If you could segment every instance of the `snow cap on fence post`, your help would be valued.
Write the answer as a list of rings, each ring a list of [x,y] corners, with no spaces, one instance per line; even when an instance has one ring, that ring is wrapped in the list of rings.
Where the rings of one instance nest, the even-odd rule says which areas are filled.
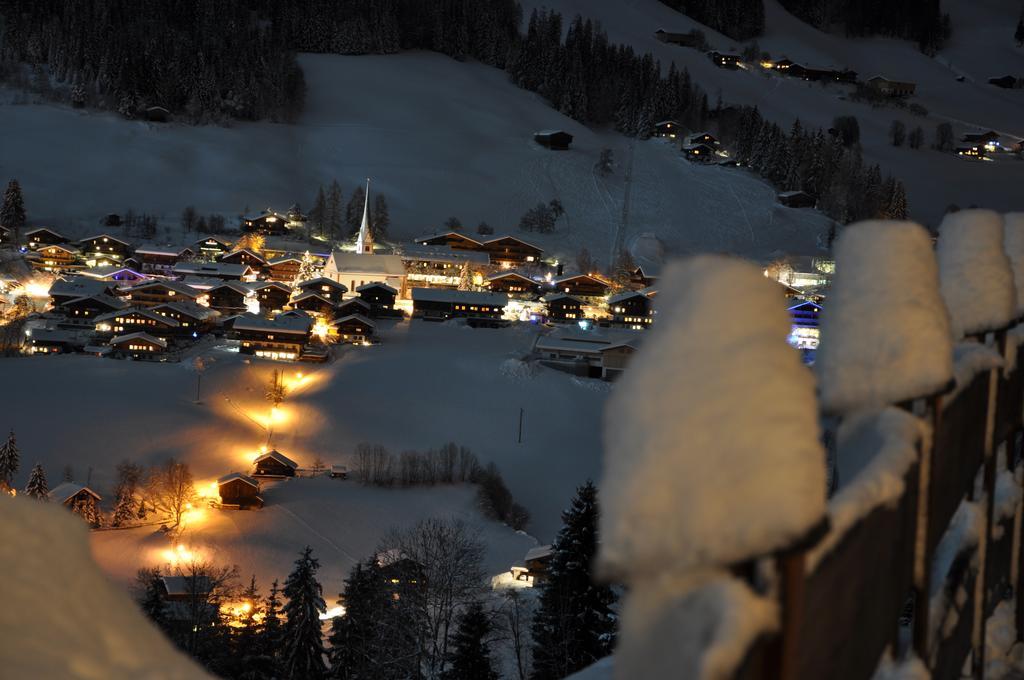
[[[934,394],[949,386],[953,378],[950,318],[941,296],[937,262],[928,233],[916,223],[895,221],[865,221],[845,227],[835,245],[836,270],[830,294],[822,310],[820,340],[816,363],[822,409],[831,413],[843,413],[870,406],[880,406]]]
[[[669,266],[659,286],[659,320],[609,400],[604,423],[605,454],[602,495],[600,568],[607,574],[625,578],[727,565],[789,546],[824,518],[826,475],[812,375],[800,361],[799,353],[786,343],[791,327],[781,287],[754,265],[733,257],[697,256]]]
[[[1003,219],[995,211],[971,209],[947,214],[940,225],[937,252],[940,275],[941,291],[950,314],[954,339],[1006,327],[1015,319],[1017,304],[1012,269],[1004,248]]]
[[[1015,283],[1016,303],[1016,315],[1018,319],[1024,316],[1024,213],[1020,212],[1004,214],[1004,249],[1010,261]]]

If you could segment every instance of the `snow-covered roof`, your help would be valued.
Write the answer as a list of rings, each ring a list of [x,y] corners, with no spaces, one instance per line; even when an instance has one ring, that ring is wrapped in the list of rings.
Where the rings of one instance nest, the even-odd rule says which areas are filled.
[[[79,339],[78,331],[70,330],[43,328],[34,328],[29,330],[29,337],[35,342],[54,342],[61,343],[74,342]]]
[[[40,250],[42,251],[54,249],[63,251],[73,255],[77,255],[81,253],[80,249],[74,246],[65,243],[63,244],[45,244]]]
[[[116,345],[127,341],[136,340],[140,340],[154,344],[164,349],[167,347],[167,342],[161,339],[144,332],[136,332],[114,337],[109,342],[110,345]],[[171,319],[163,319],[167,322],[174,321]],[[174,322],[175,326],[178,323]]]
[[[560,292],[552,292],[541,297],[541,301],[548,303],[563,299],[567,299],[583,306],[584,302],[578,298],[568,294]]]
[[[395,295],[399,292],[393,287],[382,282],[373,282],[361,285],[355,288],[355,292],[363,292],[375,288],[379,288]]]
[[[368,311],[371,307],[370,303],[358,297],[351,297],[343,300],[336,305],[336,309],[343,309],[352,306],[357,306]]]
[[[807,192],[800,190],[792,190],[788,191],[780,192],[776,195],[781,198],[789,198],[799,196],[810,196]]]
[[[247,284],[236,281],[223,281],[210,288],[208,292],[212,292],[222,288],[234,291],[243,295],[248,295],[253,291]]]
[[[937,249],[941,293],[949,311],[954,338],[1006,327],[1016,318],[1017,310],[1016,290],[1010,261],[1004,249],[1004,230],[1002,216],[994,211],[973,209],[947,214],[940,225]]]
[[[534,133],[537,135],[548,136],[556,134],[570,134],[565,131],[560,129],[547,129],[545,130],[541,130]]]
[[[159,281],[150,281],[127,288],[126,291],[130,293],[149,290],[158,287],[162,287],[174,292],[194,299],[198,297],[202,293],[199,290],[181,282],[163,280]]]
[[[177,575],[160,576],[168,596],[185,596],[195,594],[209,593],[211,587],[210,577],[203,575],[189,576]]]
[[[264,460],[271,459],[289,467],[294,468],[298,468],[298,463],[289,458],[275,449],[262,454],[255,459],[254,464]]]
[[[532,560],[541,559],[548,557],[553,553],[553,546],[549,544],[547,545],[541,545],[530,548],[524,556],[524,561],[528,561]]]
[[[48,497],[52,500],[61,503],[63,503],[84,490],[98,501],[102,500],[101,496],[93,490],[85,485],[73,481],[71,482],[65,482],[60,484],[48,493]]]
[[[484,247],[506,240],[511,240],[536,250],[543,252],[541,248],[518,237],[507,234],[496,236],[489,239],[483,243]]]
[[[608,349],[625,345],[637,347],[641,336],[639,332],[628,330],[615,330],[607,329],[600,333],[578,331],[574,329],[570,329],[563,332],[557,332],[537,336],[534,345],[535,351],[573,352],[583,355],[596,355]]]
[[[704,143],[699,143],[695,144],[689,144],[682,146],[683,151],[702,150],[706,150],[713,153],[713,150],[708,144]]]
[[[365,254],[339,250],[335,249],[332,253],[326,267],[340,273],[345,272],[371,275],[392,276],[404,276],[405,268],[400,255],[373,254]]]
[[[467,291],[438,288],[412,288],[412,301],[422,301],[448,303],[462,303],[474,305],[483,305],[505,307],[508,303],[507,295],[500,293],[473,291]]]
[[[576,273],[574,274],[565,275],[552,281],[553,285],[557,286],[572,280],[583,278],[588,279],[593,282],[605,287],[609,287],[609,284],[602,280],[588,274],[582,274]]]
[[[95,301],[114,310],[119,310],[127,307],[128,303],[121,299],[105,293],[98,294],[79,297],[62,303],[61,307],[88,300]]]
[[[126,246],[131,246],[131,243],[113,236],[105,233],[102,233],[81,239],[77,242],[81,244],[92,241],[106,238],[107,240],[116,242]]]
[[[238,248],[236,249],[218,256],[218,261],[223,261],[228,258],[243,254],[248,256],[260,262],[266,262],[262,255],[251,249],[247,248]]]
[[[647,297],[642,291],[625,291],[612,296],[608,300],[608,304],[614,304],[631,298],[638,297],[646,298]]]
[[[202,276],[225,277],[236,277],[240,278],[251,273],[251,267],[245,264],[228,262],[180,262],[175,264],[172,271],[177,275],[186,275],[193,274]]]
[[[171,327],[175,327],[179,326],[179,322],[172,318],[163,316],[150,309],[137,307],[109,312],[95,317],[95,322],[100,322],[132,315],[140,316]]]
[[[433,240],[438,238],[452,236],[456,236],[474,243],[478,245],[482,245],[482,241],[453,230],[446,231],[440,232],[415,238],[416,243],[422,243],[429,240]]]
[[[255,291],[261,290],[265,288],[272,287],[277,288],[285,292],[292,292],[292,287],[285,283],[277,281],[258,281],[250,284],[250,288]]]
[[[281,264],[288,262],[302,262],[302,257],[295,255],[285,255],[278,257],[267,260],[267,264],[271,266]]]
[[[489,256],[486,252],[454,249],[446,245],[426,245],[416,244],[402,246],[401,256],[405,259],[411,259],[444,262],[474,262],[480,264],[489,264]]]
[[[47,233],[60,238],[65,238],[62,234],[52,229],[44,227],[38,227],[25,232],[24,237],[29,238],[34,235],[43,233]]]
[[[218,485],[222,485],[237,479],[242,481],[252,486],[257,489],[259,489],[259,482],[250,476],[237,472],[233,472],[219,478],[217,481]]]
[[[632,582],[646,581],[664,564],[678,574],[693,570],[720,568],[792,545],[825,518],[826,490],[825,457],[820,438],[814,379],[787,340],[792,326],[781,290],[754,264],[733,257],[706,255],[684,259],[665,268],[659,324],[646,333],[644,344],[610,396],[604,430],[604,471],[601,483],[600,560],[607,573],[627,577]]]
[[[223,238],[215,236],[208,236],[195,241],[193,245],[200,246],[205,243],[213,241],[229,249],[232,243],[232,242]]]
[[[375,328],[375,324],[372,320],[361,314],[355,313],[357,314],[350,314],[334,320],[331,324],[333,326],[338,326],[347,321],[354,320],[359,322],[371,328]]]
[[[134,249],[135,255],[180,256],[186,252],[194,252],[190,246],[174,245],[167,245],[163,246],[157,245],[141,245]]]
[[[146,279],[151,278],[147,275],[139,272],[129,267],[114,265],[104,265],[85,269],[79,272],[82,276],[86,276],[91,278],[102,279],[114,278],[116,274],[123,272],[128,272],[141,279]]]
[[[539,285],[539,282],[535,281],[530,277],[517,271],[502,271],[489,275],[486,280],[489,282],[506,278],[516,278],[524,280],[535,285]]]
[[[293,304],[315,298],[320,300],[327,305],[333,305],[334,303],[329,299],[323,296],[319,291],[313,290],[308,290],[292,298],[291,303]]]
[[[89,297],[107,292],[113,287],[112,283],[98,280],[79,277],[73,278],[61,278],[54,281],[48,292],[51,297]]]
[[[196,320],[205,320],[217,315],[217,311],[191,301],[178,301],[176,302],[165,303],[152,308],[155,311],[165,310],[178,313]]]
[[[281,314],[272,319],[266,319],[262,317],[250,314],[244,314],[236,317],[232,326],[234,330],[268,331],[295,334],[307,334],[312,326],[312,319],[307,315]]]
[[[326,277],[321,276],[315,278],[302,281],[295,284],[296,288],[304,289],[314,286],[320,286],[325,285],[344,292],[348,290],[346,286],[338,282]]]

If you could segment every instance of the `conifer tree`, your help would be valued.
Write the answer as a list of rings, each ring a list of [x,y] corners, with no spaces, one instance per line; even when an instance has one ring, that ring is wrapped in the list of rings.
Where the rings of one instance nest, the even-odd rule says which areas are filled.
[[[280,642],[282,638],[281,605],[279,582],[275,579],[272,583],[270,590],[264,604],[264,619],[261,633],[261,647],[266,650],[267,660],[267,672],[276,679],[280,674],[281,659],[279,657]]]
[[[313,279],[320,275],[321,269],[318,265],[317,259],[307,250],[302,256],[299,268],[294,282],[295,284]]]
[[[327,196],[327,204],[326,217],[328,237],[332,242],[341,237],[343,224],[342,206],[343,196],[341,188],[337,180],[333,180],[329,188]]]
[[[283,675],[290,680],[315,680],[325,677],[327,670],[323,660],[324,650],[319,615],[326,610],[321,586],[315,577],[320,562],[312,556],[312,549],[307,546],[295,564],[295,568],[286,580],[283,593],[288,600],[283,609],[285,620],[282,626]]]
[[[144,589],[139,603],[141,608],[148,618],[161,629],[165,629],[167,622],[166,606],[160,584],[161,575],[157,569],[141,569],[138,574],[138,579]]]
[[[344,225],[346,236],[350,237],[356,235],[360,229],[365,199],[365,190],[362,185],[358,185],[354,191],[345,209],[344,218]]]
[[[136,514],[134,504],[134,499],[130,489],[126,487],[123,487],[118,490],[118,495],[110,524],[114,527],[120,527],[127,524],[136,518]]]
[[[389,211],[385,197],[382,193],[377,193],[374,199],[374,204],[372,212],[372,220],[371,229],[375,240],[387,237],[390,221]]]
[[[612,650],[615,633],[615,617],[611,607],[616,598],[610,587],[596,584],[593,579],[592,566],[597,550],[597,529],[598,509],[595,486],[589,481],[578,489],[570,508],[563,513],[563,525],[554,542],[548,581],[544,584],[539,603],[539,608],[532,627],[534,663],[531,680],[556,680],[567,676],[609,654]]]
[[[32,469],[28,482],[25,488],[25,494],[32,498],[43,501],[47,501],[49,489],[43,468],[38,462]]]
[[[458,627],[452,639],[452,650],[449,655],[450,668],[442,674],[442,680],[497,680],[499,676],[494,667],[489,648],[489,640],[492,630],[491,621],[479,602],[473,602],[460,617]]]
[[[358,562],[344,583],[344,590],[337,602],[345,607],[345,616],[333,619],[329,638],[330,646],[331,678],[368,678],[380,675],[383,614],[386,604],[386,594],[374,560],[369,560],[364,564]]]
[[[20,456],[13,428],[9,433],[7,440],[0,447],[0,488],[13,488],[13,478],[19,467]]]
[[[327,213],[328,215],[327,200],[322,184],[319,188],[313,207],[308,215],[310,228],[311,232],[314,228],[322,239],[326,237]]]
[[[15,243],[19,242],[21,230],[26,226],[26,214],[22,192],[19,182],[15,179],[10,179],[0,204],[0,225],[13,231]]]

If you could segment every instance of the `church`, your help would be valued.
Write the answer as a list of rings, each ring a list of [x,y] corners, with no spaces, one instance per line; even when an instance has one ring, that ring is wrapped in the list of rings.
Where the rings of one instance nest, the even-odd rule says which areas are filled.
[[[352,291],[365,284],[377,282],[387,284],[402,294],[405,288],[406,274],[405,267],[400,256],[392,254],[376,254],[369,219],[369,180],[367,180],[367,187],[364,204],[364,210],[354,252],[335,248],[324,267],[323,276],[342,284]]]

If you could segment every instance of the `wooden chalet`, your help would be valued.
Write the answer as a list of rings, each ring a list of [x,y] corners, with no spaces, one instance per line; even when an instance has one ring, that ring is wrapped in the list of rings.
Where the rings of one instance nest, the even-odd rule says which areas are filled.
[[[916,84],[911,82],[899,81],[893,81],[881,76],[874,76],[866,81],[866,86],[884,96],[895,97],[904,97],[913,95],[916,89]]]
[[[133,248],[131,244],[108,234],[100,234],[83,239],[78,242],[84,258],[88,261],[98,264],[102,262],[117,263],[133,255]]]
[[[56,310],[62,312],[65,318],[60,325],[65,326],[81,326],[93,328],[98,317],[106,314],[123,310],[127,308],[127,303],[120,299],[104,293],[94,295],[79,297],[66,302],[59,306]]]
[[[556,291],[576,296],[587,297],[601,297],[607,294],[610,288],[609,284],[594,276],[583,274],[576,274],[562,277],[554,280],[552,284]]]
[[[217,258],[218,262],[240,265],[244,265],[258,270],[267,264],[262,255],[252,250],[245,248],[241,248],[222,255]]]
[[[256,276],[256,269],[249,265],[230,262],[215,262],[188,261],[175,264],[172,270],[173,275],[179,277],[200,277],[230,281],[253,280]]]
[[[221,507],[236,507],[240,509],[261,508],[264,503],[260,495],[260,486],[259,481],[247,475],[236,472],[220,477],[217,481],[218,491]]]
[[[279,314],[271,320],[251,314],[241,315],[235,318],[231,325],[232,331],[240,342],[240,352],[268,359],[292,361],[297,360],[302,356],[303,349],[309,341],[314,320],[303,312]]]
[[[335,303],[330,299],[323,296],[320,292],[311,290],[310,291],[302,292],[291,299],[290,306],[294,309],[302,310],[311,314],[326,316],[330,316],[335,307]]]
[[[480,248],[489,255],[491,264],[497,265],[507,268],[540,262],[543,254],[542,249],[518,238],[511,236],[501,236],[485,241]]]
[[[66,244],[44,245],[26,258],[35,269],[55,273],[75,271],[85,267],[81,259],[81,251],[76,247]]]
[[[525,574],[517,574],[513,570],[513,575],[521,581],[525,578],[530,580],[535,584],[542,583],[547,580],[550,562],[554,554],[553,548],[551,544],[536,546],[527,551],[524,557]]]
[[[165,281],[151,281],[126,289],[127,298],[133,306],[153,307],[162,304],[184,300],[196,302],[205,296],[201,291],[181,282]]]
[[[534,133],[534,141],[538,144],[546,148],[553,150],[568,150],[573,140],[573,135],[562,130],[544,130]]]
[[[267,278],[273,281],[290,282],[294,281],[299,274],[303,260],[301,256],[287,255],[267,260],[265,270],[267,274]]]
[[[300,282],[295,285],[295,292],[300,294],[305,293],[315,293],[321,297],[335,304],[341,301],[348,288],[341,283],[326,277],[319,277]]]
[[[708,55],[712,62],[718,67],[732,70],[738,69],[742,59],[741,55],[722,53],[716,51],[712,51],[708,53]]]
[[[241,226],[243,231],[248,232],[255,232],[270,235],[283,235],[288,233],[288,220],[287,216],[278,213],[269,208],[261,213],[243,217]]]
[[[359,297],[345,299],[334,308],[334,317],[339,318],[354,314],[359,314],[365,316],[370,316],[372,307],[370,303]]]
[[[968,158],[979,159],[979,160],[987,156],[987,152],[984,146],[979,144],[976,144],[968,146],[962,146],[954,148],[954,153],[959,156]]]
[[[546,366],[581,376],[611,380],[620,376],[639,345],[640,333],[633,331],[617,330],[600,336],[590,332],[552,333],[538,336],[534,342],[534,354],[539,362]]]
[[[206,291],[209,307],[227,315],[242,312],[248,309],[247,301],[253,296],[252,292],[248,286],[240,282],[234,281],[226,281]]]
[[[254,462],[255,470],[253,474],[254,477],[273,477],[277,478],[286,477],[294,477],[299,464],[274,449],[260,455]]]
[[[332,335],[336,337],[337,341],[345,343],[360,343],[369,342],[375,334],[375,324],[372,320],[361,314],[350,314],[340,317],[331,322]]]
[[[274,312],[283,310],[287,305],[293,293],[292,288],[284,283],[276,281],[264,281],[250,284],[250,286],[253,290],[259,305],[260,313],[266,315]]]
[[[540,299],[545,303],[547,310],[547,318],[554,321],[563,322],[575,322],[584,319],[582,309],[584,305],[582,300],[564,293],[549,293]]]
[[[481,249],[483,242],[478,240],[454,231],[448,231],[415,239],[416,243],[428,246],[447,246],[454,250],[462,250],[475,251]]]
[[[164,340],[144,332],[134,332],[113,337],[108,343],[111,349],[111,354],[116,357],[129,357],[134,360],[154,360],[166,353],[169,344]]]
[[[652,301],[647,295],[638,291],[628,291],[610,297],[608,302],[613,324],[637,330],[647,328],[653,320]]]
[[[653,285],[659,279],[661,267],[658,263],[644,261],[638,264],[630,273],[630,282],[635,285],[642,287],[647,287]]]
[[[370,305],[369,316],[388,316],[401,315],[400,311],[395,309],[395,303],[398,292],[395,288],[382,283],[375,282],[362,285],[354,289],[361,299]]]
[[[70,481],[62,483],[49,492],[48,496],[51,502],[58,503],[76,512],[83,506],[92,506],[93,512],[98,512],[98,505],[102,500],[102,496],[87,486]]]
[[[195,242],[194,247],[198,249],[199,254],[215,257],[230,252],[232,247],[231,242],[217,237],[210,236]]]
[[[191,248],[182,246],[164,246],[146,245],[136,248],[134,256],[140,262],[142,271],[146,273],[169,274],[173,271],[174,266],[181,261],[189,259],[197,255],[196,251]]]
[[[777,196],[779,203],[788,207],[797,208],[813,208],[816,204],[816,199],[811,195],[806,192],[800,191],[788,191],[779,193]]]
[[[715,152],[714,148],[706,144],[688,144],[683,146],[681,150],[686,159],[693,162],[700,162],[705,163],[715,161]]]
[[[542,285],[526,275],[513,271],[495,273],[487,278],[486,287],[491,292],[503,293],[513,297],[535,298],[540,292]]]
[[[33,328],[28,330],[21,349],[27,354],[56,354],[74,352],[84,347],[84,342],[77,333],[64,329]]]
[[[116,284],[109,282],[81,277],[63,277],[55,280],[51,285],[48,291],[52,306],[56,308],[66,303],[79,298],[103,294],[114,296],[117,290]]]
[[[719,140],[712,134],[709,132],[703,131],[689,135],[686,139],[687,143],[691,145],[707,145],[713,149],[719,145]]]
[[[660,28],[654,32],[655,38],[661,42],[685,47],[700,48],[704,45],[704,39],[697,31],[684,32],[671,32]]]
[[[179,324],[179,335],[197,335],[207,333],[212,329],[217,312],[207,307],[186,301],[173,302],[151,308],[151,311],[175,321]]]
[[[400,255],[406,269],[407,279],[412,285],[427,286],[445,286],[454,287],[458,286],[464,271],[468,270],[470,277],[490,268],[491,260],[489,254],[482,250],[454,249],[449,246],[416,244],[403,247]]]
[[[664,120],[654,124],[653,136],[657,137],[674,139],[681,134],[684,128],[681,124],[674,120]]]
[[[454,318],[497,320],[501,318],[508,303],[508,298],[505,294],[471,291],[464,291],[434,288],[412,288],[414,315],[429,320],[443,320]]]
[[[160,314],[153,309],[145,308],[130,308],[100,315],[95,318],[95,329],[96,333],[118,336],[139,332],[144,332],[150,335],[163,339],[179,334],[180,324],[177,320]]]
[[[132,267],[123,265],[104,265],[81,270],[78,272],[80,276],[106,281],[114,282],[120,285],[133,285],[150,280],[151,277],[143,273]]]
[[[961,141],[973,145],[978,144],[985,145],[992,144],[1000,140],[1000,134],[991,130],[987,131],[974,133],[966,133],[961,137]]]
[[[61,234],[48,228],[38,228],[27,231],[23,236],[26,241],[26,247],[30,250],[35,251],[47,245],[60,245],[69,243],[69,239]]]

